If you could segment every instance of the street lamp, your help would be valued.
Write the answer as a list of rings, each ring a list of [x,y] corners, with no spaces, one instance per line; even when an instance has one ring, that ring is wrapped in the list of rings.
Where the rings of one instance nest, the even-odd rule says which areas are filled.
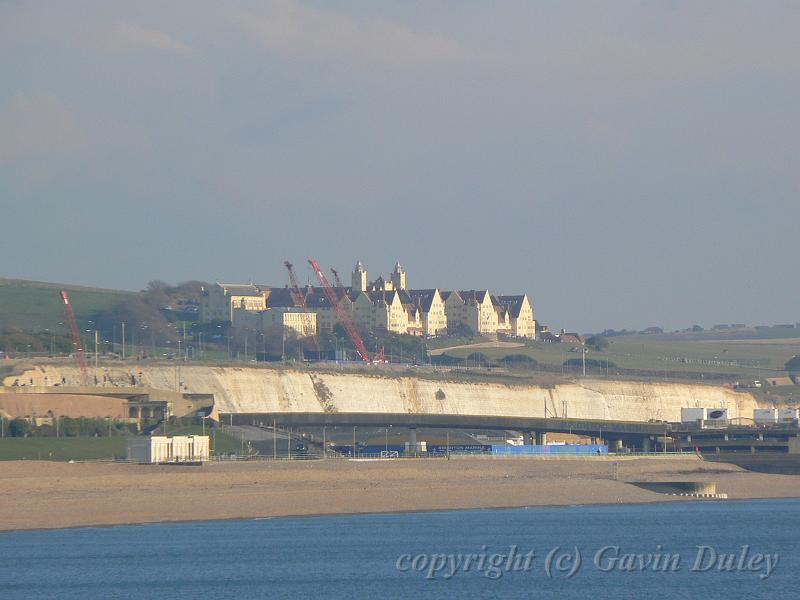
[[[585,357],[587,350],[584,345],[581,347],[582,357],[582,365],[583,377],[587,376],[586,375],[586,364]]]

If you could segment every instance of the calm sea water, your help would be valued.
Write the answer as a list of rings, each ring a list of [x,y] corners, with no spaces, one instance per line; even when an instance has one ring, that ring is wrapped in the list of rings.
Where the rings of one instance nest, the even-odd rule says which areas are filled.
[[[800,533],[800,500],[705,502],[651,505],[512,509],[226,521],[0,533],[0,598],[324,598],[558,598],[562,599],[679,597],[688,598],[796,598],[799,581],[798,537]],[[648,554],[679,555],[679,568],[666,571],[645,567]],[[472,564],[447,578],[454,561],[475,553]],[[771,575],[765,579],[765,560],[756,560],[759,554],[779,555]],[[707,568],[716,552],[714,567],[693,572],[699,546],[707,546],[699,569]],[[612,559],[627,554],[641,554],[643,558],[620,565]],[[490,559],[491,554],[508,555],[516,545],[516,559]],[[447,568],[431,570],[431,561],[451,561]],[[582,564],[570,575],[578,550]],[[520,555],[535,554],[525,564]],[[598,558],[598,549],[611,546]],[[735,555],[727,564],[723,554]],[[481,555],[485,555],[482,569],[478,568]],[[492,560],[500,567],[487,569]]]

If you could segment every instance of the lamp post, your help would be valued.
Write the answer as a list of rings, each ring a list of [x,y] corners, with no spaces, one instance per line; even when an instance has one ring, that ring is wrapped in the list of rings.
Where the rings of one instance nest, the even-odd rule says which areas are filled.
[[[583,377],[587,376],[586,375],[586,365],[585,356],[587,351],[585,347],[582,346],[581,350],[582,356],[582,367]]]

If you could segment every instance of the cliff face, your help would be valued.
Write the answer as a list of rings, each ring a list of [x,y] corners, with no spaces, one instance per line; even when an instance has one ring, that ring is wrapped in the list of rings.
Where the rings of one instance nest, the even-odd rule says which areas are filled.
[[[130,386],[132,382],[166,390],[176,390],[179,382],[181,392],[212,393],[215,397],[215,411],[219,413],[330,412],[432,413],[470,415],[548,416],[637,421],[659,420],[680,421],[680,407],[728,408],[731,418],[743,417],[752,418],[752,410],[759,406],[751,394],[716,386],[674,383],[617,381],[585,379],[552,387],[490,383],[433,381],[407,376],[377,376],[266,368],[136,364],[123,367],[102,367],[101,385]],[[5,378],[4,385],[11,385],[16,379],[27,384],[32,378],[35,385],[45,385],[66,380],[74,385],[79,378],[73,366],[40,365],[18,376]]]

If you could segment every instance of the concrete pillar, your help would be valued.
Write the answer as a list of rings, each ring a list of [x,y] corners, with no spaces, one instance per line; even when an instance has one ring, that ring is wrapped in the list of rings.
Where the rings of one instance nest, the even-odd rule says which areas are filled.
[[[614,451],[618,452],[622,451],[624,447],[623,444],[623,440],[619,439],[615,439],[617,440],[613,440],[613,447]]]
[[[651,450],[651,441],[649,437],[645,437],[642,441],[642,451],[645,452],[650,452]]]
[[[535,436],[537,445],[546,445],[547,441],[547,436],[546,432],[536,432]]]
[[[416,451],[417,445],[417,433],[415,428],[411,428],[409,431],[409,442],[413,451]]]

